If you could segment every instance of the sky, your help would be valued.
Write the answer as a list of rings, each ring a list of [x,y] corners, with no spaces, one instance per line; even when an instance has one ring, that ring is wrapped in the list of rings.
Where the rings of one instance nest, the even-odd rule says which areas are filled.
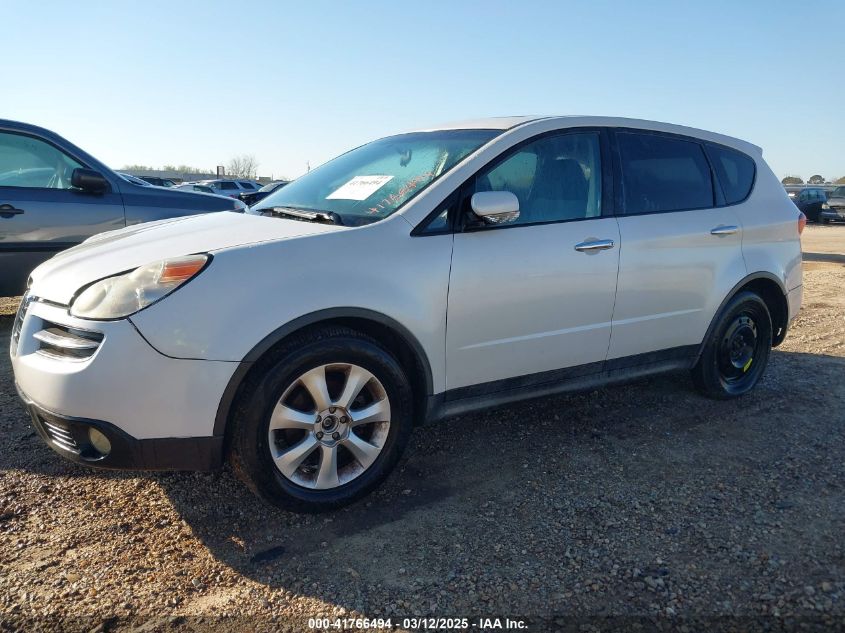
[[[842,38],[845,4],[842,0],[794,2],[701,0],[697,2],[496,0],[404,2],[307,0],[218,2],[213,0],[164,2],[0,0],[3,30],[0,70],[0,117],[49,127],[115,169],[128,164],[186,164],[211,169],[242,153],[254,155],[259,164],[258,175],[290,178],[368,140],[411,129],[476,117],[533,114],[583,114],[635,117],[687,125],[735,136],[759,144],[776,175],[845,177],[845,43]]]

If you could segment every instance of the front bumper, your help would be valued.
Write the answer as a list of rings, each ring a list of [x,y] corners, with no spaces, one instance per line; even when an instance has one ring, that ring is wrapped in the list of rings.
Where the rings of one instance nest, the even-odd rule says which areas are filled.
[[[823,219],[845,221],[845,207],[833,207],[835,208],[825,209],[820,211],[819,217]]]
[[[109,422],[56,415],[34,404],[18,387],[18,393],[25,404],[37,432],[54,451],[73,462],[103,468],[137,470],[181,470],[204,471],[213,470],[222,466],[223,438],[214,436],[190,438],[154,438],[138,440]],[[104,454],[91,442],[89,429],[94,428],[108,439],[110,449]]]
[[[159,469],[204,469],[216,467],[222,460],[222,438],[214,435],[214,423],[221,397],[238,363],[170,358],[160,353],[149,344],[129,320],[98,322],[77,319],[69,315],[66,308],[33,299],[22,309],[13,327],[11,358],[16,384],[38,431],[56,451],[73,461],[112,468]],[[87,434],[92,426],[108,438],[113,450],[106,456],[94,453]],[[62,438],[67,440],[73,451],[62,445]]]

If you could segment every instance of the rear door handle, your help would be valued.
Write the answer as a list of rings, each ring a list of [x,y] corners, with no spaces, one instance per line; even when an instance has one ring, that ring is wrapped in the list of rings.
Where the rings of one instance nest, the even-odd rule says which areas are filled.
[[[0,207],[0,217],[10,218],[14,215],[24,214],[24,210],[16,208],[10,204],[2,204]]]
[[[600,240],[592,239],[594,240],[589,240],[579,243],[574,246],[574,250],[581,252],[593,252],[610,249],[614,247],[615,243],[614,241],[609,239]]]
[[[711,235],[718,236],[731,235],[737,233],[740,227],[733,225],[721,225],[714,228],[710,231]]]

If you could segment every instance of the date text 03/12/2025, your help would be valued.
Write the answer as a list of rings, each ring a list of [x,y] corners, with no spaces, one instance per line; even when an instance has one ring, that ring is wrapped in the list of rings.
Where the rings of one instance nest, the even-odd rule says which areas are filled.
[[[497,617],[477,618],[407,617],[402,619],[386,618],[309,618],[308,623],[308,628],[314,630],[367,630],[392,629],[396,626],[411,630],[525,630],[529,627],[524,619],[499,618]]]

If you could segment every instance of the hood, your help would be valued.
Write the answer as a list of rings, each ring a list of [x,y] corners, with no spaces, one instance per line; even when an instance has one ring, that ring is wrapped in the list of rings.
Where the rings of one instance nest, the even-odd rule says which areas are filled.
[[[832,197],[827,200],[828,205],[832,207],[845,207],[845,197]]]
[[[64,305],[68,304],[79,289],[95,281],[162,259],[197,253],[208,252],[260,242],[289,239],[345,229],[339,226],[228,212],[221,212],[150,222],[100,234],[47,260],[33,271],[31,291],[34,296]]]

